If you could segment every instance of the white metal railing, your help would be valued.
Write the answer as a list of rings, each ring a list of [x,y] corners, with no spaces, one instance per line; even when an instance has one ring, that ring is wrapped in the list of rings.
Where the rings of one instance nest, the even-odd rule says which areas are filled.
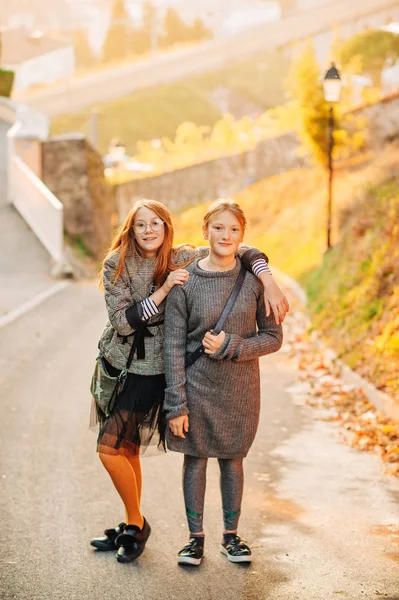
[[[33,137],[43,140],[47,138],[49,130],[49,121],[47,116],[27,106],[4,97],[0,97],[0,118],[12,125],[7,133],[8,179],[7,201],[13,204],[52,257],[58,266],[64,267],[63,247],[63,205],[18,155],[15,142],[18,138]]]
[[[47,187],[19,157],[14,155],[11,159],[10,164],[9,181],[10,199],[30,227],[57,263],[63,263],[63,207],[61,203]]]

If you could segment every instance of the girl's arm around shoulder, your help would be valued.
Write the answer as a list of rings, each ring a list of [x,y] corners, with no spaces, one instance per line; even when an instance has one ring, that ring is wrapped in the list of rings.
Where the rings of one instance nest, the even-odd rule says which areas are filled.
[[[131,335],[134,331],[126,315],[127,311],[132,307],[133,303],[129,283],[124,272],[122,272],[115,284],[114,279],[117,262],[117,255],[112,255],[106,262],[103,269],[102,278],[104,289],[104,295],[109,319],[112,326],[119,335]]]
[[[196,259],[204,258],[209,255],[210,246],[204,246],[196,247],[190,244],[183,244],[173,248],[173,262],[178,266],[188,265]]]
[[[182,245],[175,246],[172,250],[172,260],[175,265],[179,267],[186,266],[195,260],[196,256],[196,250],[194,246],[190,244],[180,244]]]
[[[267,256],[256,248],[241,244],[238,249],[238,253],[242,262],[247,270],[251,272],[258,277],[264,288],[266,311],[267,316],[273,311],[277,324],[282,323],[289,309],[289,304],[287,299],[275,281],[270,270]]]
[[[169,294],[165,311],[165,326],[164,324],[165,338],[164,347],[166,387],[165,394],[164,407],[167,419],[186,415],[189,413],[187,405],[186,390],[185,358],[186,352],[187,318],[188,318],[186,296],[184,287],[179,286],[175,286]]]
[[[267,354],[276,352],[281,348],[283,337],[282,326],[276,323],[273,313],[270,313],[267,317],[263,294],[259,292],[257,300],[257,312],[256,316],[258,328],[257,335],[249,338],[243,338],[239,335],[226,332],[225,339],[222,345],[217,352],[208,356],[215,359],[230,359],[239,362],[251,360]]]

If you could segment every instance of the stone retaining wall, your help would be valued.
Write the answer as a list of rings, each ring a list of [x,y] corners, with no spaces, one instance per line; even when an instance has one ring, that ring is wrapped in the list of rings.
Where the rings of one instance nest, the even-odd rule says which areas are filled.
[[[112,226],[113,198],[112,191],[105,181],[102,161],[100,156],[87,142],[83,136],[74,134],[70,136],[61,136],[42,142],[42,180],[62,203],[64,208],[64,228],[70,238],[81,241],[92,256],[102,258],[110,242],[112,234]]]
[[[294,167],[304,166],[305,162],[298,154],[299,142],[295,134],[291,133],[261,142],[253,149],[239,154],[223,157],[152,177],[132,181],[121,184],[115,186],[116,203],[119,213],[119,221],[122,222],[135,198],[152,198],[165,204],[173,211],[179,211],[185,207],[213,200],[219,197],[229,197],[252,183]]]

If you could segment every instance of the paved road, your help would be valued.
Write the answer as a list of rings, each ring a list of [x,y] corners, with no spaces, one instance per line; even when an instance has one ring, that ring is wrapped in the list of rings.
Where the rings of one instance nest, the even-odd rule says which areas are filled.
[[[75,112],[90,105],[120,97],[141,88],[180,79],[185,76],[220,67],[228,60],[253,54],[263,49],[280,47],[327,30],[340,23],[355,20],[360,16],[381,12],[386,8],[392,9],[392,15],[399,10],[397,0],[336,0],[327,5],[297,14],[280,21],[264,25],[231,38],[219,40],[196,47],[161,55],[152,60],[135,63],[89,75],[83,78],[72,78],[46,90],[21,94],[17,98],[50,116],[54,116],[58,114]]]
[[[0,322],[2,317],[33,298],[37,295],[51,288],[54,284],[54,280],[51,276],[51,262],[48,254],[26,223],[13,206],[6,204],[7,182],[7,156],[6,135],[9,125],[0,120]]]
[[[263,413],[258,436],[246,463],[246,486],[241,531],[254,547],[254,562],[249,569],[230,564],[219,553],[221,514],[216,464],[210,465],[205,524],[207,535],[206,558],[199,569],[177,568],[174,555],[186,537],[180,478],[181,457],[176,454],[144,458],[144,513],[154,529],[143,557],[133,565],[119,565],[111,554],[96,554],[88,544],[90,537],[123,518],[119,500],[96,456],[94,434],[87,429],[89,401],[88,384],[96,352],[96,342],[104,324],[103,299],[92,282],[75,284],[0,331],[0,382],[1,530],[0,587],[4,600],[58,600],[114,598],[121,600],[185,599],[200,600],[327,600],[339,598],[354,600],[378,598],[399,599],[399,547],[397,531],[399,520],[399,481],[383,475],[378,457],[358,452],[338,443],[338,433],[331,424],[319,421],[312,409],[294,404],[287,389],[298,377],[282,353],[262,360]]]

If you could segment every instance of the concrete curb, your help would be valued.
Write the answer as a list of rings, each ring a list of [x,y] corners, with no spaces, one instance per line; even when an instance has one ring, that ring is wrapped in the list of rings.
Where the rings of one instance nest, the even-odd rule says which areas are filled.
[[[0,329],[8,325],[34,308],[50,297],[62,290],[71,285],[71,281],[62,281],[57,283],[45,291],[38,294],[31,299],[21,305],[0,318]]]
[[[339,366],[342,380],[350,384],[362,389],[370,403],[374,405],[376,409],[393,419],[399,421],[399,405],[387,394],[377,389],[374,385],[347,366],[342,360],[338,359],[334,351],[329,348],[321,341],[316,331],[315,341],[320,348],[324,351],[327,357]],[[305,308],[307,304],[307,297],[306,293],[297,282],[285,274],[280,272],[273,266],[273,271],[278,279],[285,285],[291,288]],[[312,324],[308,316],[306,316],[308,325]]]

